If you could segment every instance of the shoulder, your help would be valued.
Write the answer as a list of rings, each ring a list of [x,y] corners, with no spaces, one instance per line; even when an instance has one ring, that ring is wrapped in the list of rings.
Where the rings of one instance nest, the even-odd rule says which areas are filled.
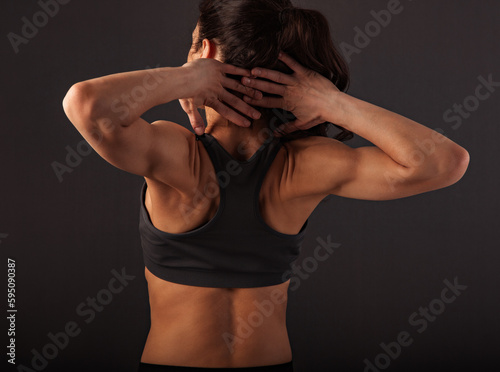
[[[327,159],[334,155],[339,155],[343,153],[352,151],[352,148],[337,140],[329,137],[317,136],[312,136],[285,142],[283,144],[283,146],[286,150],[289,156],[293,156],[298,160],[305,162],[310,161],[317,161],[323,158]]]
[[[309,197],[324,197],[328,196],[337,183],[342,181],[348,174],[352,174],[353,166],[356,155],[354,149],[335,139],[327,137],[317,136],[312,136],[285,142],[284,141],[283,146],[286,152],[283,156],[285,159],[282,186],[282,190],[288,200]]]
[[[195,134],[190,131],[181,125],[177,123],[169,121],[163,120],[159,120],[152,123],[151,124],[159,134],[166,134],[164,135],[172,134],[177,136],[181,136],[188,140],[192,138],[195,138]]]
[[[200,168],[199,164],[200,160],[200,147],[194,133],[181,125],[170,121],[159,120],[151,123],[154,133],[153,149],[157,162],[154,179],[179,191],[189,188],[196,182],[196,173]]]
[[[319,136],[310,136],[302,138],[284,142],[283,145],[285,146],[297,148],[303,148],[314,145],[321,144],[325,144],[335,142],[340,142],[334,139],[329,137]]]

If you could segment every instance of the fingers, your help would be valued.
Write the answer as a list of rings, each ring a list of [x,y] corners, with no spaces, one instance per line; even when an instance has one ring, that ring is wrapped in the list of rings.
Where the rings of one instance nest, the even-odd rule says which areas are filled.
[[[205,125],[203,120],[198,110],[196,108],[195,110],[191,112],[188,116],[190,120],[190,122],[194,130],[197,135],[201,136],[204,134],[205,130]]]
[[[225,90],[224,90],[220,96],[220,100],[226,103],[231,107],[236,109],[242,113],[254,119],[258,119],[261,117],[261,113],[242,100]]]
[[[189,107],[184,108],[184,110],[187,114],[189,118],[191,124],[196,134],[200,136],[204,134],[205,129],[205,125],[202,117],[199,112],[197,108],[195,108],[191,105],[189,105]]]
[[[227,74],[237,75],[249,77],[251,76],[251,72],[249,70],[241,68],[228,64],[223,64],[222,67],[222,71]]]
[[[205,125],[203,120],[198,110],[196,109],[192,109],[194,110],[185,110],[189,118],[191,124],[196,134],[200,135],[200,136],[204,134],[205,129]]]
[[[204,134],[205,128],[205,124],[202,117],[197,109],[194,105],[192,101],[187,99],[181,99],[179,101],[183,110],[185,111],[196,134],[200,136]]]
[[[280,53],[279,58],[282,61],[287,65],[295,72],[301,74],[307,72],[307,69],[287,54],[285,53]]]
[[[250,126],[252,124],[248,120],[231,109],[222,102],[218,100],[206,105],[212,108],[216,111],[222,116],[226,119],[237,125],[244,127]]]
[[[284,109],[285,107],[285,103],[283,98],[279,98],[267,97],[261,99],[257,99],[246,96],[243,97],[243,98],[245,102],[246,102],[251,105],[264,108],[275,108]]]
[[[248,77],[241,78],[244,85],[258,90],[264,92],[277,95],[284,96],[286,92],[286,86],[284,85],[276,84],[257,79],[248,78]]]
[[[296,126],[297,122],[298,121],[294,121],[282,125],[278,127],[274,133],[276,137],[281,137],[286,135],[297,131],[301,129]]]
[[[290,75],[282,73],[278,71],[261,68],[256,68],[252,70],[252,75],[270,80],[280,84],[287,85],[294,85],[297,79]]]
[[[226,77],[222,79],[222,83],[225,88],[228,88],[240,93],[244,94],[247,96],[254,98],[259,99],[263,97],[263,94],[259,91],[251,88],[242,84],[238,81],[234,79]]]

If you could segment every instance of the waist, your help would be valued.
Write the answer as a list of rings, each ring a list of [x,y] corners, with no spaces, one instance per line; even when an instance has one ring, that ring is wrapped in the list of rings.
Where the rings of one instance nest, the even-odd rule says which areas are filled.
[[[235,368],[277,364],[289,362],[292,358],[291,350],[286,327],[286,315],[288,282],[279,285],[256,288],[216,288],[188,286],[167,282],[155,277],[145,268],[150,298],[151,316],[151,326],[141,360],[145,363],[196,367]]]

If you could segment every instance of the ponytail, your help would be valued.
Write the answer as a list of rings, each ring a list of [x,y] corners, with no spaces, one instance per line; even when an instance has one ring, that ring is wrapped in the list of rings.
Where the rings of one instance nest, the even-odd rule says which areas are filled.
[[[330,32],[328,21],[321,13],[315,10],[310,10],[293,7],[287,7],[279,12],[277,17],[282,27],[278,43],[280,50],[288,54],[304,66],[320,74],[331,81],[341,91],[347,91],[350,82],[349,67],[345,60],[335,47]],[[340,141],[346,141],[353,138],[353,133],[333,123],[330,123],[342,131],[335,138]],[[324,123],[315,128],[311,128],[313,133],[316,135],[328,136],[327,131],[329,123]],[[305,136],[299,132],[293,139]],[[285,69],[284,64],[280,61],[281,65],[281,69]]]
[[[335,47],[332,40],[327,19],[319,11],[302,9],[293,6],[290,0],[202,0],[200,4],[199,37],[194,46],[197,50],[201,47],[203,39],[216,40],[221,49],[224,62],[247,69],[258,67],[273,69],[289,74],[293,72],[278,57],[280,51],[288,54],[304,66],[320,74],[333,82],[340,91],[345,91],[349,84],[349,67]],[[296,132],[283,137],[281,141],[286,141],[311,136],[329,136],[327,132],[330,123],[323,123],[308,130]],[[287,112],[277,115],[274,110],[258,108],[266,117],[295,118],[292,114]],[[337,125],[332,123],[336,127],[342,131],[334,138],[340,141],[347,141],[353,137],[353,133]]]

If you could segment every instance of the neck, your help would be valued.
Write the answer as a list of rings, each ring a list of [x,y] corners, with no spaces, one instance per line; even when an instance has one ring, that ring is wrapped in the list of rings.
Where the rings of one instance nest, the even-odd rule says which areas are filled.
[[[206,111],[207,122],[208,124],[205,133],[212,135],[236,160],[245,161],[250,159],[253,155],[273,134],[268,128],[268,122],[265,118],[253,121],[253,124],[249,128],[239,126],[225,119],[221,116],[211,109],[207,108]]]

